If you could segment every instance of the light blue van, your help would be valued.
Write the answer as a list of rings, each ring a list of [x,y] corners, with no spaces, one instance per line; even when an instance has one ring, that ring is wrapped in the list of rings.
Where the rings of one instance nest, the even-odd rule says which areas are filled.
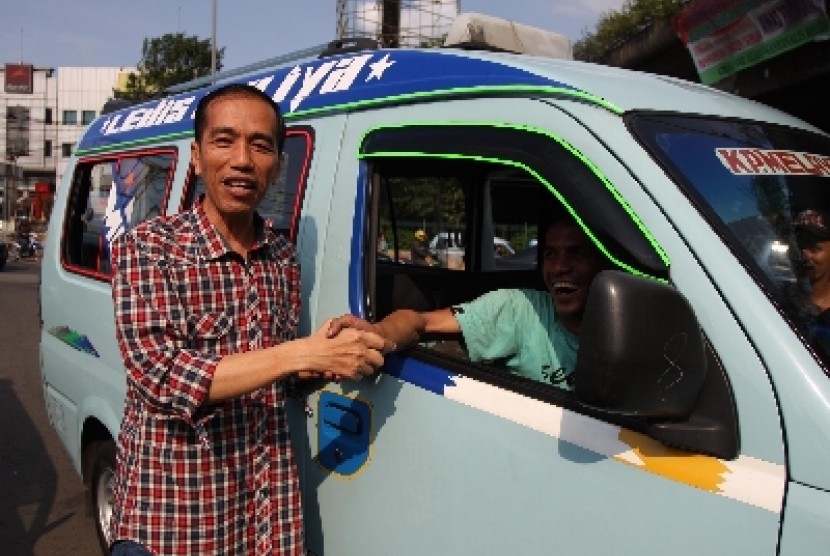
[[[308,334],[328,318],[349,312],[377,320],[396,308],[431,309],[463,301],[499,287],[541,287],[535,248],[496,258],[492,238],[501,237],[515,246],[535,245],[544,206],[562,206],[573,214],[616,268],[596,279],[586,313],[573,392],[513,375],[497,362],[471,363],[459,338],[431,338],[409,351],[389,356],[381,374],[369,381],[317,385],[289,402],[304,496],[308,548],[314,555],[446,555],[567,554],[692,555],[827,554],[830,549],[830,353],[820,308],[811,299],[795,223],[830,208],[830,136],[814,127],[767,107],[691,83],[569,61],[459,50],[349,50],[254,68],[217,79],[254,83],[282,105],[288,120],[287,169],[260,211],[300,247],[304,296],[301,331]],[[178,212],[192,203],[200,188],[189,163],[193,111],[209,85],[107,114],[93,123],[80,142],[58,191],[43,259],[41,359],[45,401],[52,424],[89,487],[99,529],[106,527],[114,449],[125,392],[124,372],[115,340],[109,281],[109,242],[144,218]],[[406,264],[412,232],[422,227],[430,238],[444,229],[460,230],[466,240],[462,263],[453,268]],[[389,250],[377,255],[378,233],[388,237]]]

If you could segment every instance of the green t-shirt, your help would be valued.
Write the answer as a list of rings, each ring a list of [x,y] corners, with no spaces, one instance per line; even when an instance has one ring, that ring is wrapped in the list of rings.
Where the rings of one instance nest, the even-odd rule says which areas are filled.
[[[579,338],[563,327],[556,314],[549,292],[519,289],[504,289],[487,293],[471,302],[458,305],[459,310],[455,314],[465,340],[469,356],[474,361],[503,362],[511,371],[528,378],[570,390],[573,386],[571,376],[575,367]]]

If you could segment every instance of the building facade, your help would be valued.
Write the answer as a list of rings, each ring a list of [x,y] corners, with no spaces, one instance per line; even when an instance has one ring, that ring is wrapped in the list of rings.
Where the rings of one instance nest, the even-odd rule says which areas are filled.
[[[12,229],[16,218],[27,216],[37,223],[48,219],[53,194],[62,177],[65,165],[85,127],[98,116],[104,103],[113,96],[113,90],[122,87],[127,75],[136,69],[121,67],[75,67],[43,68],[25,64],[6,64],[0,67],[4,87],[0,94],[0,109],[5,117],[5,124],[0,126],[0,148],[4,154],[0,175],[0,218],[6,230]]]

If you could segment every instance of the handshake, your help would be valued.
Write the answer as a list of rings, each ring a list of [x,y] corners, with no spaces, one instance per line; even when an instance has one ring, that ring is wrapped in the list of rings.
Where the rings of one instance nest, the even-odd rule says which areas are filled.
[[[384,362],[384,355],[396,349],[395,344],[381,334],[380,327],[356,316],[347,314],[327,321],[312,335],[305,339],[309,342],[305,354],[313,363],[306,365],[316,370],[299,372],[298,377],[302,379],[357,380],[373,375]]]

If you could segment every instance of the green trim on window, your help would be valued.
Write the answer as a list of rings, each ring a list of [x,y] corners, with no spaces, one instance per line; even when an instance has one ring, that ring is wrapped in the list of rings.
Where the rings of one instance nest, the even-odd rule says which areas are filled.
[[[361,148],[370,134],[387,129],[400,129],[414,127],[439,127],[443,126],[490,127],[536,133],[552,139],[580,160],[603,184],[609,192],[625,211],[641,232],[666,266],[670,264],[668,256],[653,235],[618,191],[591,160],[565,140],[542,129],[518,124],[507,124],[487,122],[415,122],[417,123],[377,126],[367,131],[361,141]],[[493,163],[522,169],[542,183],[561,203],[601,252],[618,267],[636,275],[646,276],[662,282],[667,280],[649,275],[615,258],[591,231],[575,210],[564,198],[554,186],[534,170],[523,163],[512,160],[454,153],[433,153],[402,151],[381,151],[370,153],[357,152],[360,159],[403,157],[420,158],[439,158],[461,160],[472,160]]]

